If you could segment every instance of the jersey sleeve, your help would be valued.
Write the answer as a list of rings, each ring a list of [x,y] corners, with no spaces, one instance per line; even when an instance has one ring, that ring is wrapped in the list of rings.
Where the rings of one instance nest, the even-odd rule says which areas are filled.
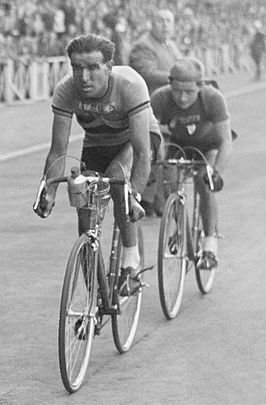
[[[203,92],[203,97],[205,98],[205,102],[206,112],[209,119],[215,124],[226,120],[229,119],[229,113],[226,100],[222,93],[218,90],[211,88],[210,89],[206,89],[204,90],[205,94],[205,96]]]
[[[70,80],[62,79],[57,85],[54,92],[52,102],[52,109],[55,115],[56,114],[72,118],[73,114],[73,101],[74,95]]]
[[[127,111],[129,117],[134,115],[146,108],[149,108],[150,104],[150,99],[147,86],[145,82],[142,77],[138,75],[137,80],[132,81],[128,81],[124,87],[123,95],[122,100],[123,104],[123,108]]]

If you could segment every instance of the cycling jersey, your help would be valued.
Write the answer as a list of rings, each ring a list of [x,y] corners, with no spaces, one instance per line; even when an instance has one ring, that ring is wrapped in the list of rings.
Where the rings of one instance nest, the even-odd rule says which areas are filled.
[[[131,68],[127,66],[114,66],[110,75],[108,90],[102,98],[96,99],[82,98],[75,87],[72,74],[66,75],[59,83],[56,87],[54,94],[52,107],[55,114],[70,117],[75,114],[80,125],[85,130],[84,147],[95,146],[99,146],[118,145],[130,140],[129,125],[129,118],[146,108],[149,108],[150,118],[150,132],[156,133],[160,137],[160,129],[151,109],[149,96],[146,84],[140,75]]]
[[[228,119],[229,115],[226,103],[224,97],[220,91],[210,86],[203,86],[199,92],[196,100],[188,109],[182,109],[174,102],[171,91],[170,85],[166,85],[157,90],[152,94],[151,103],[154,113],[156,117],[162,125],[167,125],[172,135],[171,140],[183,146],[192,146],[201,147],[205,150],[211,149],[215,149],[220,145],[221,141],[218,137],[216,131],[212,131],[213,125]]]

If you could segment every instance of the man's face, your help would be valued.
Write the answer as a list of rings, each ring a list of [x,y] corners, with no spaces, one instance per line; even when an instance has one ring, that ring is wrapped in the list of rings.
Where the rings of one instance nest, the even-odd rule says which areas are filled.
[[[153,32],[156,37],[162,40],[166,40],[170,38],[173,34],[174,24],[174,18],[172,13],[168,10],[162,10],[157,12],[154,16],[153,20],[152,29]]]
[[[99,51],[93,51],[89,53],[72,53],[70,60],[73,70],[73,76],[76,87],[83,97],[88,98],[99,98],[104,95],[108,88],[108,81],[112,64],[112,62],[103,63],[103,54]]]
[[[184,110],[188,108],[196,101],[200,88],[196,82],[191,82],[187,81],[181,82],[182,81],[173,80],[171,84],[171,88],[172,96],[177,106]]]

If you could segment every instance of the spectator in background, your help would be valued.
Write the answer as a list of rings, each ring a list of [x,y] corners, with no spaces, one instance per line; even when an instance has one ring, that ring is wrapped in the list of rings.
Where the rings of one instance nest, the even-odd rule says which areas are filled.
[[[115,11],[111,13],[107,13],[103,18],[103,22],[110,31],[110,39],[115,45],[114,61],[114,65],[124,65],[122,50],[123,47],[122,38],[119,31],[117,30],[118,18],[118,11]]]
[[[152,17],[151,26],[151,30],[143,34],[133,45],[129,55],[129,65],[142,75],[148,86],[150,94],[157,88],[166,84],[168,80],[169,68],[182,55],[172,39],[174,32],[174,15],[169,9],[155,11]]]
[[[174,15],[169,9],[163,9],[155,11],[152,17],[151,30],[143,34],[133,45],[129,55],[129,65],[135,69],[143,77],[147,84],[150,94],[155,90],[160,87],[168,83],[169,69],[181,55],[181,53],[172,39],[174,34]],[[162,175],[162,170],[155,165],[152,165],[151,173],[147,187],[142,196],[142,205],[145,210],[147,216],[152,216],[156,214],[159,216],[162,214],[164,202],[163,191],[158,185],[163,183],[159,179]],[[158,177],[157,188],[156,185],[156,178]]]
[[[261,21],[257,20],[254,24],[255,29],[255,33],[250,44],[250,53],[255,65],[255,80],[260,80],[261,78],[261,66],[266,47],[265,42],[265,36],[263,32],[262,31],[262,25]]]
[[[113,12],[105,14],[103,18],[103,22],[110,31],[110,39],[115,45],[114,61],[114,65],[123,65],[127,64],[128,60],[128,53],[127,48],[130,46],[127,42],[127,23],[126,19],[123,15],[119,13],[119,10],[114,10]]]
[[[59,39],[59,40],[63,37],[66,32],[65,15],[64,6],[63,8],[63,3],[59,2],[58,5],[55,10],[54,15],[53,31],[56,33],[57,39]]]

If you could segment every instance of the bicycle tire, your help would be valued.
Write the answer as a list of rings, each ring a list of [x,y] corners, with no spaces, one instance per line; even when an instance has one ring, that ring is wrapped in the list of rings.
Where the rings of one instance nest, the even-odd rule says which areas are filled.
[[[187,264],[186,253],[186,230],[185,209],[177,194],[173,193],[168,196],[160,224],[158,248],[158,263],[157,267],[158,271],[158,280],[159,294],[162,310],[166,318],[170,320],[176,317],[179,311],[182,299],[184,288],[184,284]]]
[[[71,251],[67,265],[62,289],[59,322],[58,345],[60,371],[63,384],[68,392],[73,393],[79,389],[85,377],[89,362],[94,335],[97,288],[97,277],[95,277],[95,253],[91,246],[89,237],[83,233],[76,241]]]
[[[211,270],[199,269],[197,267],[197,260],[199,255],[201,251],[201,242],[204,235],[201,216],[199,212],[199,214],[197,219],[197,223],[195,228],[193,237],[194,241],[195,250],[195,272],[197,284],[200,291],[203,295],[204,295],[210,292],[213,285],[214,280],[216,271],[216,268],[212,268]]]
[[[118,276],[117,276],[114,289],[114,301],[120,307],[120,311],[112,315],[112,327],[113,339],[118,352],[122,354],[128,351],[132,346],[135,336],[139,320],[142,300],[142,296],[143,292],[141,286],[136,293],[128,297],[122,297],[118,295],[117,282],[118,284]],[[142,229],[139,223],[138,228],[138,242],[140,258],[140,264],[142,270],[144,267],[144,242]],[[117,264],[116,273],[118,275],[121,264],[122,243],[120,235],[119,238],[117,257]]]

